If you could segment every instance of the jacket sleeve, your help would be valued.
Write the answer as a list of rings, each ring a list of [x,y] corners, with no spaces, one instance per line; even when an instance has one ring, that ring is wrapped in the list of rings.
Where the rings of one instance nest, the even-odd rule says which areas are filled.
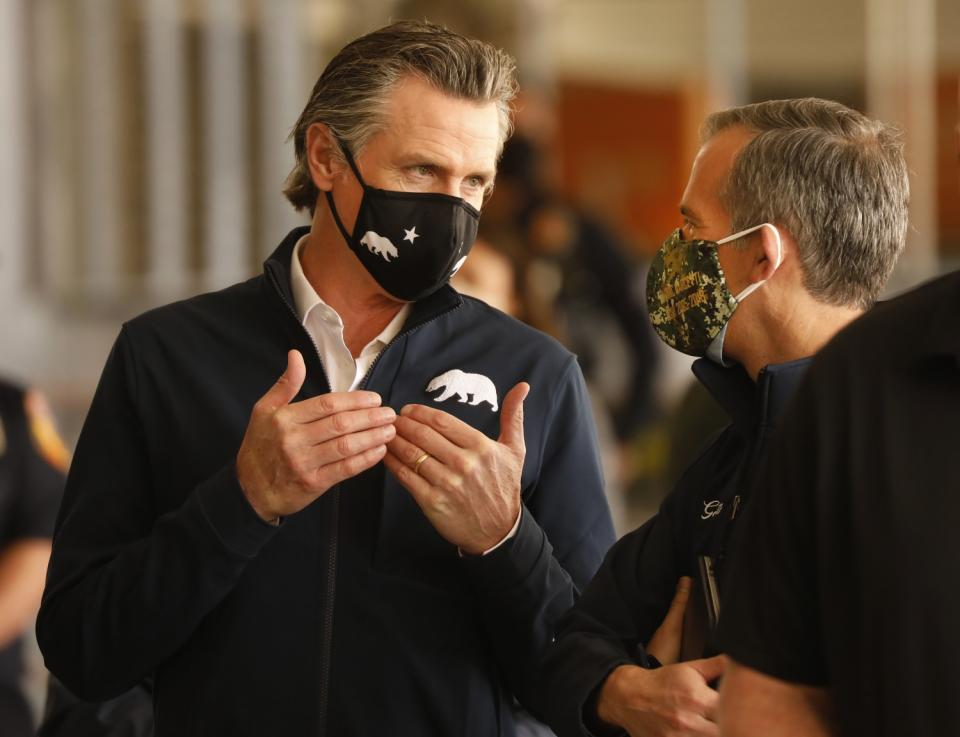
[[[646,655],[645,646],[662,621],[673,595],[679,573],[675,558],[675,545],[671,508],[665,504],[660,512],[640,528],[625,536],[610,550],[597,573],[575,605],[558,623],[556,637],[544,659],[541,685],[548,708],[548,722],[560,737],[569,737],[598,734],[596,717],[591,712],[596,694],[608,675],[619,665],[631,664],[652,668],[656,663]]]
[[[47,666],[72,692],[89,701],[112,698],[137,685],[186,641],[205,615],[230,592],[247,564],[277,529],[261,521],[246,501],[236,479],[233,461],[194,489],[179,508],[158,517],[143,421],[138,410],[136,368],[127,328],[123,330],[111,352],[83,428],[69,475],[54,535],[53,550],[37,628],[38,639]]]
[[[503,676],[522,705],[538,717],[544,713],[539,687],[539,661],[552,637],[556,621],[573,603],[579,590],[591,577],[615,538],[604,486],[598,449],[586,387],[575,359],[570,357],[551,402],[551,415],[547,420],[541,467],[532,488],[524,490],[525,503],[517,535],[486,556],[463,559],[477,592],[480,608]]]

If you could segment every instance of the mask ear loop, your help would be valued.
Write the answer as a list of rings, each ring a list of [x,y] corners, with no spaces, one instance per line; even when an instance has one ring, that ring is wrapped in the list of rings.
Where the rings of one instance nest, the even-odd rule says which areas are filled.
[[[770,223],[765,223],[740,231],[716,242],[718,246],[738,239],[763,228],[770,228],[774,235],[777,246],[777,257],[774,266],[774,272],[779,268],[782,262],[782,241],[778,228]],[[737,302],[741,301],[765,284],[769,278],[750,284],[735,297]]]
[[[339,137],[335,136],[334,137],[348,164],[364,191],[368,188],[361,176],[358,168],[352,155],[346,145],[341,141]],[[335,207],[331,191],[324,192],[329,208],[337,226],[344,238],[349,245],[352,241],[352,237],[345,227]]]

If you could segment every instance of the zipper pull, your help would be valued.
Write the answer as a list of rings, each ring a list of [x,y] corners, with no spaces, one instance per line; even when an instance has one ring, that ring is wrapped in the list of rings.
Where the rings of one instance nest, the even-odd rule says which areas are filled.
[[[733,521],[737,514],[740,506],[741,500],[741,495],[736,495],[734,499],[733,509],[731,513],[730,520]]]

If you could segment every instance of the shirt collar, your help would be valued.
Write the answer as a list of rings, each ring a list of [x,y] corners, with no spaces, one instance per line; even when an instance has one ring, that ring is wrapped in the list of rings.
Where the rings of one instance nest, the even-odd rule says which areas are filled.
[[[322,300],[305,275],[299,256],[309,236],[308,232],[299,238],[292,250],[290,273],[291,290],[297,315],[302,324],[306,325],[308,319],[315,310],[321,312],[319,316],[323,323],[342,328],[342,319],[336,311]],[[408,302],[367,346],[387,345],[399,334],[411,310],[411,306]]]

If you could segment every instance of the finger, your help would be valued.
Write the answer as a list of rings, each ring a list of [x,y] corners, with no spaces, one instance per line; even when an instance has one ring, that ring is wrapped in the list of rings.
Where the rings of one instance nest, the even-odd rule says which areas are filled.
[[[400,416],[409,418],[421,424],[429,427],[452,443],[463,448],[477,448],[482,446],[489,438],[481,432],[448,413],[422,405],[412,404],[401,408]]]
[[[716,722],[718,718],[719,706],[719,693],[711,688],[707,691],[702,700],[702,714],[703,718],[711,722]]]
[[[647,649],[661,664],[670,664],[675,663],[679,660],[682,643],[683,624],[685,611],[693,580],[688,577],[681,577],[678,582],[674,597],[662,623],[655,632],[648,645]]]
[[[386,453],[386,445],[379,445],[371,449],[317,469],[314,476],[317,486],[324,489],[328,489],[334,485],[359,474],[373,467],[383,459]]]
[[[364,391],[355,391],[351,392],[334,392],[318,395],[290,405],[290,417],[292,421],[300,423],[309,423],[342,412],[380,407],[382,401],[380,395],[374,392]]]
[[[688,665],[693,668],[702,675],[705,681],[709,683],[722,675],[726,665],[725,656],[720,655],[705,659],[689,661]]]
[[[265,409],[272,412],[290,403],[300,390],[304,382],[306,375],[305,364],[301,353],[296,350],[290,350],[287,355],[287,366],[283,374],[259,401]]]
[[[384,458],[384,464],[391,473],[397,480],[411,495],[420,508],[426,510],[432,495],[432,488],[428,481],[416,473],[396,456],[388,451]]]
[[[692,586],[692,578],[684,576],[679,579],[673,600],[667,613],[664,620],[664,624],[669,623],[671,627],[675,627],[682,630],[683,619]]]
[[[339,436],[305,450],[304,469],[313,470],[365,452],[381,445],[386,446],[394,437],[395,432],[392,425],[387,425],[360,432]]]
[[[393,424],[397,415],[391,407],[378,407],[377,408],[339,412],[330,416],[311,422],[298,425],[295,430],[298,436],[298,441],[305,446],[317,445],[338,437]]]
[[[417,465],[425,451],[401,437],[397,436],[387,444],[389,453],[397,458],[408,466],[434,486],[450,489],[455,488],[461,482],[461,477],[440,461],[428,453],[429,457],[420,463],[419,470]]]
[[[401,414],[394,423],[398,437],[403,439],[421,451],[413,457],[400,456],[401,460],[413,463],[425,451],[444,464],[456,470],[460,469],[466,459],[468,451],[450,441],[446,437],[429,426]]]
[[[524,427],[524,401],[530,390],[530,386],[525,382],[521,382],[512,388],[504,399],[501,412],[500,423],[501,431],[498,441],[521,453],[525,452]]]

